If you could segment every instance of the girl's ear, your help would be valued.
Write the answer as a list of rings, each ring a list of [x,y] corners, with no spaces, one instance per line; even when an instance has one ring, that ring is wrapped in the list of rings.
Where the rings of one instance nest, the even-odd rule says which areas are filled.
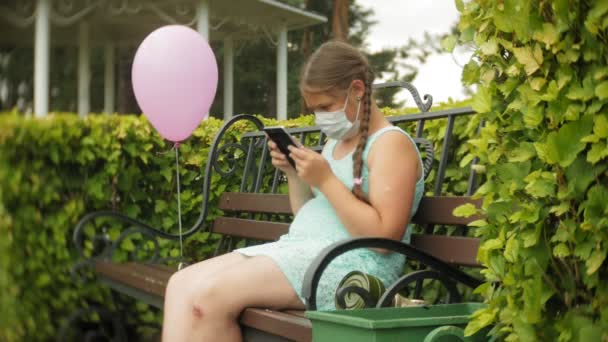
[[[351,86],[353,90],[353,93],[352,93],[355,97],[359,97],[363,98],[363,97],[365,93],[365,84],[362,80],[356,79],[354,81],[353,79]]]

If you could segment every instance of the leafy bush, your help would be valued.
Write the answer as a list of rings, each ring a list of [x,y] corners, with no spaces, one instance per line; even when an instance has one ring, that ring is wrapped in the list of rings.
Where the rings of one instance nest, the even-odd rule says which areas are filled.
[[[504,0],[455,0],[461,14],[459,42],[476,45],[474,56],[463,70],[464,83],[479,85],[472,106],[485,122],[480,137],[469,141],[472,156],[477,156],[485,169],[487,180],[476,193],[483,198],[486,219],[477,222],[479,235],[484,239],[478,257],[487,268],[484,273],[488,282],[477,290],[490,302],[488,308],[477,313],[466,333],[471,333],[486,325],[495,324],[493,334],[508,341],[596,341],[608,339],[608,268],[605,261],[608,250],[608,72],[608,2],[580,0]],[[444,41],[449,46],[455,42],[454,37]]]

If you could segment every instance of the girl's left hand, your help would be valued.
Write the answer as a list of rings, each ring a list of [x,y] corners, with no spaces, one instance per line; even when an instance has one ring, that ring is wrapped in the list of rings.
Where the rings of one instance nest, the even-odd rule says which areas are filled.
[[[314,151],[304,147],[299,147],[289,146],[290,156],[296,162],[296,170],[299,177],[311,186],[319,188],[321,184],[322,184],[333,175],[328,162],[322,155]]]

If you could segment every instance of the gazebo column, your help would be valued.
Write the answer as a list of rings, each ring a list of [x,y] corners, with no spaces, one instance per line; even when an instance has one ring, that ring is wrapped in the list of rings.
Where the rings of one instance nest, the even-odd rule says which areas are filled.
[[[209,41],[209,0],[198,0],[197,13],[197,31],[204,37]]]
[[[79,26],[79,48],[78,71],[78,112],[80,117],[85,117],[90,111],[90,60],[89,37],[89,27],[87,23],[81,22]]]
[[[105,44],[104,51],[105,65],[104,74],[104,112],[107,114],[111,114],[115,112],[115,49],[114,44],[108,42]]]
[[[234,86],[233,82],[234,60],[234,46],[233,39],[230,37],[224,39],[224,53],[223,58],[224,80],[224,89],[223,93],[224,103],[223,107],[224,111],[224,119],[230,119],[233,115],[233,92]]]
[[[286,23],[282,23],[279,29],[277,51],[277,119],[282,120],[287,120],[287,62],[288,52],[287,27]]]
[[[34,112],[36,117],[42,117],[46,115],[49,109],[49,78],[50,70],[49,71],[50,58],[50,0],[37,0],[35,32],[34,73]]]

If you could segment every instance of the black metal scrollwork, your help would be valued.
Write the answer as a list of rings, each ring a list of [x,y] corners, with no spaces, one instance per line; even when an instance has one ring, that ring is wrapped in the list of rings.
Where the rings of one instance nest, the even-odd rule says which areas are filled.
[[[373,89],[378,89],[396,87],[401,87],[407,89],[411,94],[418,108],[423,112],[428,112],[432,105],[433,100],[431,94],[424,94],[424,103],[420,98],[419,92],[411,83],[407,82],[399,81],[389,82],[378,84],[373,84]]]

